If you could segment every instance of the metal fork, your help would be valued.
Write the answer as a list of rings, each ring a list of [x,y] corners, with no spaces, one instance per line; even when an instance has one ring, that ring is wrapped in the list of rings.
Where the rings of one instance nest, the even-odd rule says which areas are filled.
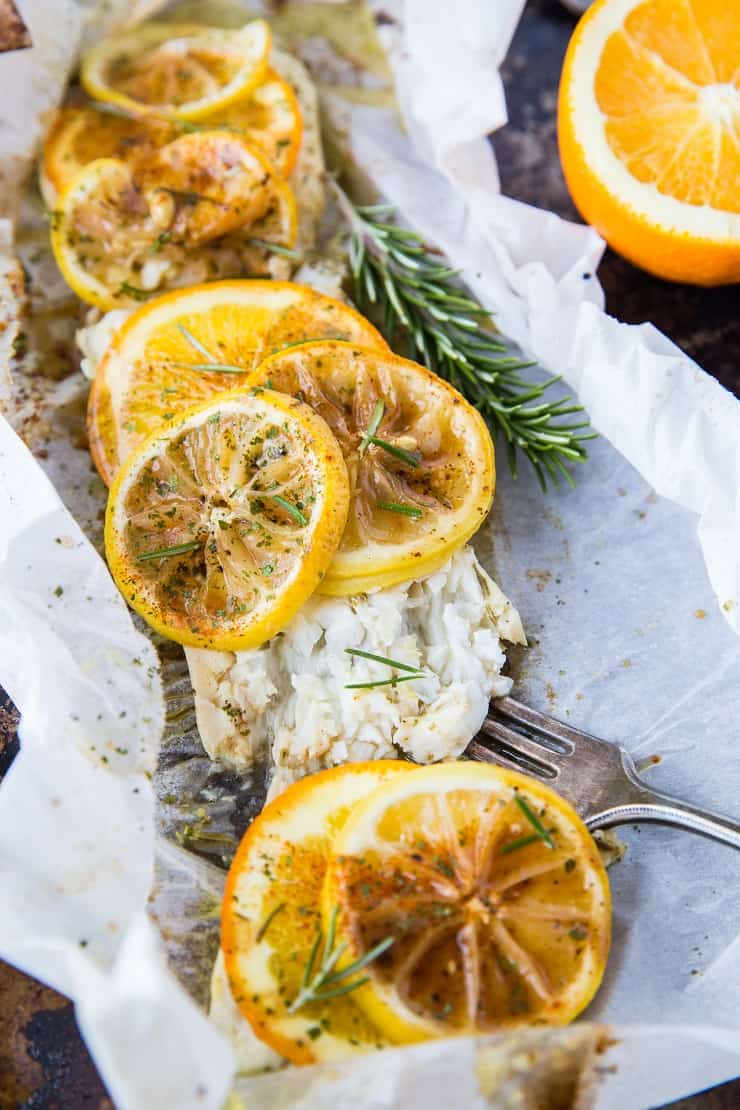
[[[703,809],[654,790],[641,779],[631,755],[616,743],[605,741],[525,706],[508,696],[492,701],[489,713],[477,737],[469,744],[466,754],[472,759],[493,763],[528,774],[545,781],[570,802],[591,830],[631,823],[653,822],[676,826],[714,839],[740,850],[740,822]]]

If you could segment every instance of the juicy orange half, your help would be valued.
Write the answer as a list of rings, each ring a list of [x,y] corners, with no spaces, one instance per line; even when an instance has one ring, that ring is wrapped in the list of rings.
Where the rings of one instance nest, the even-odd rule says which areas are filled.
[[[560,85],[557,128],[566,183],[581,214],[627,259],[662,278],[708,285],[740,281],[740,7],[736,0],[596,0],[580,21],[568,47]]]
[[[339,1058],[385,1044],[384,1038],[354,1002],[353,992],[324,1001],[317,1000],[296,1008],[304,973],[321,927],[321,889],[334,838],[356,802],[373,792],[381,783],[409,775],[413,766],[402,761],[380,761],[351,764],[312,775],[289,787],[254,820],[243,839],[230,868],[223,900],[221,932],[226,969],[235,1001],[257,1035],[281,1055],[297,1065]]]
[[[591,1000],[603,976],[610,943],[610,894],[606,874],[594,841],[573,809],[556,793],[534,779],[488,765],[462,761],[417,769],[413,774],[391,779],[355,805],[335,837],[323,893],[325,927],[338,910],[337,942],[347,944],[339,965],[359,959],[384,942],[391,945],[362,971],[368,981],[354,992],[354,1000],[389,1040],[401,1043],[448,1035],[502,1031],[529,1024],[563,1024],[573,1019]]]
[[[263,83],[245,97],[203,119],[197,125],[150,114],[139,116],[132,114],[113,115],[94,104],[70,105],[60,110],[44,146],[41,175],[42,190],[47,204],[53,208],[57,196],[87,164],[99,158],[114,158],[128,162],[146,160],[157,150],[184,132],[196,130],[229,131],[256,147],[267,157],[278,174],[287,178],[294,168],[300,146],[302,127],[301,111],[291,85],[270,69]]]
[[[349,595],[412,580],[439,568],[481,526],[491,506],[495,482],[494,453],[490,434],[478,412],[450,385],[418,364],[383,351],[367,349],[347,342],[327,341],[295,345],[266,358],[249,380],[250,385],[265,385],[304,400],[327,421],[340,445],[348,468],[352,492],[351,510],[342,544],[319,590],[330,595]]]
[[[185,414],[141,444],[121,468],[110,491],[105,526],[105,550],[113,577],[128,602],[158,632],[185,645],[236,651],[259,646],[286,626],[313,592],[332,559],[345,526],[349,496],[346,469],[334,437],[319,416],[298,401],[267,391],[227,393]]]
[[[188,24],[148,23],[110,37],[94,48],[82,59],[81,84],[91,97],[139,113],[153,111],[188,120],[199,120],[245,96],[261,83],[266,73],[271,40],[269,25],[259,18],[246,24],[243,28],[231,31]]]
[[[368,321],[348,305],[303,286],[288,282],[255,280],[236,280],[209,283],[173,292],[140,307],[118,331],[98,367],[89,398],[88,429],[93,460],[103,480],[109,485],[121,461],[152,432],[199,402],[242,385],[265,356],[295,342],[313,338],[336,337],[387,350],[384,339]]]
[[[166,289],[194,284],[209,277],[227,277],[233,274],[275,272],[275,276],[287,276],[292,268],[284,253],[290,253],[296,237],[296,209],[291,190],[260,152],[229,132],[204,132],[182,136],[160,148],[147,161],[131,164],[115,159],[100,159],[87,165],[73,180],[58,200],[51,238],[55,258],[68,283],[81,298],[103,309],[137,304]]]

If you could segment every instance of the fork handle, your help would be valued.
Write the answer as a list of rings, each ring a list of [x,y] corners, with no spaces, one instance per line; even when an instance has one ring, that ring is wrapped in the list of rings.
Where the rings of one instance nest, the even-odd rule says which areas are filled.
[[[639,793],[644,795],[644,801],[639,799],[623,804],[610,807],[587,818],[586,823],[590,831],[627,824],[649,822],[671,825],[705,836],[740,850],[740,822],[648,789],[639,781]]]

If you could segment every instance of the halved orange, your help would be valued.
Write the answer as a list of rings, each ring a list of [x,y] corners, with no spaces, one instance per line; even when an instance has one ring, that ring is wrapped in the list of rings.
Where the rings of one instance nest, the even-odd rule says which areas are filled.
[[[287,282],[252,280],[212,282],[168,294],[140,307],[118,331],[98,367],[89,398],[88,427],[92,457],[103,480],[109,485],[122,459],[158,427],[175,416],[214,395],[243,385],[252,371],[268,355],[288,345],[308,339],[336,337],[387,350],[384,339],[368,321],[348,305],[303,286]],[[209,363],[232,368],[208,371],[201,368]]]
[[[663,278],[706,285],[740,281],[740,6],[733,0],[596,0],[579,22],[569,45],[561,78],[558,111],[559,144],[565,178],[577,208],[614,249],[639,266]]]
[[[337,943],[347,943],[338,966],[360,959],[382,942],[391,945],[362,971],[368,981],[353,992],[355,1001],[389,1040],[401,1043],[449,1035],[502,1031],[530,1024],[565,1024],[581,1012],[599,988],[609,951],[611,919],[610,894],[606,873],[593,839],[571,806],[540,781],[489,765],[461,761],[416,769],[411,775],[390,779],[353,807],[335,838],[323,890],[324,927],[333,918],[338,919]]]
[[[355,594],[419,578],[439,568],[481,526],[491,506],[495,484],[494,452],[491,436],[479,413],[450,385],[424,367],[381,350],[364,348],[348,342],[326,341],[295,345],[266,359],[249,379],[250,385],[266,385],[304,400],[328,422],[341,447],[350,477],[353,498],[343,542],[319,590],[335,596]]]
[[[385,1039],[354,1003],[354,992],[294,1008],[305,970],[321,926],[320,894],[332,843],[354,804],[375,790],[383,782],[409,775],[414,766],[400,761],[382,760],[351,764],[308,776],[290,787],[264,809],[247,830],[231,865],[222,902],[221,937],[226,969],[234,999],[257,1035],[287,1060],[300,1064],[336,1059],[383,1045]]]
[[[190,24],[146,23],[104,40],[82,59],[81,84],[92,98],[117,105],[139,114],[151,111],[188,120],[199,120],[245,96],[260,84],[267,71],[271,37],[269,24],[257,18],[238,30],[225,30]]]
[[[268,70],[265,81],[247,96],[205,118],[198,125],[148,114],[144,116],[111,114],[95,104],[69,105],[60,110],[45,142],[41,170],[42,191],[49,207],[53,208],[57,196],[86,165],[98,158],[115,158],[128,162],[150,158],[154,152],[186,131],[194,129],[233,132],[263,152],[280,175],[287,178],[294,168],[300,146],[302,127],[301,112],[292,87],[273,70]]]
[[[264,275],[276,260],[290,274],[291,265],[282,255],[290,253],[296,237],[296,209],[290,186],[276,174],[262,154],[231,133],[214,131],[183,135],[157,150],[149,159],[131,164],[117,159],[100,159],[90,163],[75,177],[59,199],[51,232],[52,249],[67,282],[81,298],[103,309],[135,304],[169,288],[190,285],[207,278],[254,272]]]
[[[309,407],[282,394],[264,390],[228,392],[180,416],[141,444],[126,460],[111,488],[106,515],[105,548],[112,575],[128,602],[157,632],[186,645],[234,651],[256,647],[283,630],[314,590],[327,568],[340,541],[346,519],[349,495],[346,471],[337,443],[325,423]]]

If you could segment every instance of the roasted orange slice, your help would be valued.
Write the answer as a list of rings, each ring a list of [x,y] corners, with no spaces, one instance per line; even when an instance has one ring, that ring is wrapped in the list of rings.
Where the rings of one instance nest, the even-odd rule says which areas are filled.
[[[289,787],[254,820],[243,839],[230,868],[223,900],[221,933],[225,964],[233,997],[257,1035],[285,1058],[299,1065],[337,1059],[388,1043],[354,1002],[354,991],[296,1006],[311,956],[323,958],[327,937],[321,938],[321,890],[332,842],[354,804],[375,790],[381,783],[408,776],[413,766],[402,761],[380,761],[351,764],[314,774]]]
[[[118,332],[97,369],[89,399],[88,422],[91,453],[102,479],[109,485],[121,460],[158,427],[200,402],[241,385],[265,356],[293,343],[312,338],[337,337],[384,349],[387,345],[373,326],[351,307],[304,286],[282,281],[235,280],[211,283],[173,292],[140,307]]]
[[[557,794],[537,780],[489,765],[462,762],[439,764],[388,780],[351,810],[334,840],[323,892],[324,926],[337,919],[337,944],[346,943],[339,968],[385,943],[384,953],[362,971],[367,981],[354,992],[354,1000],[389,1040],[401,1043],[442,1036],[503,1031],[529,1024],[564,1024],[576,1017],[594,996],[603,976],[610,944],[610,894],[606,873],[594,841],[575,811]]]
[[[454,388],[422,366],[380,350],[369,350],[348,342],[326,341],[291,346],[265,360],[249,380],[251,385],[262,384],[302,399],[323,417],[340,443],[350,475],[352,499],[347,529],[340,548],[319,590],[332,595],[354,594],[418,578],[440,567],[481,526],[491,506],[495,484],[494,451],[489,431],[479,414]]]
[[[301,112],[295,95],[289,83],[270,69],[263,83],[247,96],[205,118],[198,125],[153,115],[113,114],[93,104],[71,105],[60,110],[45,142],[41,173],[42,190],[47,203],[52,209],[58,195],[86,165],[98,158],[114,158],[128,162],[148,159],[157,150],[183,133],[198,130],[231,131],[263,152],[280,175],[287,178],[294,168],[300,146],[302,127]]]
[[[56,260],[70,286],[83,300],[105,309],[135,304],[169,288],[193,284],[206,279],[252,272],[264,275],[276,259],[283,268],[296,238],[296,209],[290,186],[271,169],[263,154],[229,132],[204,132],[182,136],[164,146],[145,161],[132,164],[116,159],[100,159],[88,164],[73,180],[58,201],[52,226],[52,245]]]
[[[126,600],[162,635],[188,645],[227,650],[255,648],[285,627],[312,593],[325,572],[340,541],[346,519],[349,493],[346,471],[338,446],[327,426],[307,405],[266,390],[227,393],[184,414],[141,444],[127,459],[111,488],[106,516],[105,547],[111,572]]]
[[[259,18],[236,30],[224,30],[188,24],[148,23],[110,37],[94,48],[82,59],[81,84],[92,98],[117,105],[137,113],[152,111],[188,120],[199,120],[245,96],[261,83],[267,71],[271,37],[269,25]]]

